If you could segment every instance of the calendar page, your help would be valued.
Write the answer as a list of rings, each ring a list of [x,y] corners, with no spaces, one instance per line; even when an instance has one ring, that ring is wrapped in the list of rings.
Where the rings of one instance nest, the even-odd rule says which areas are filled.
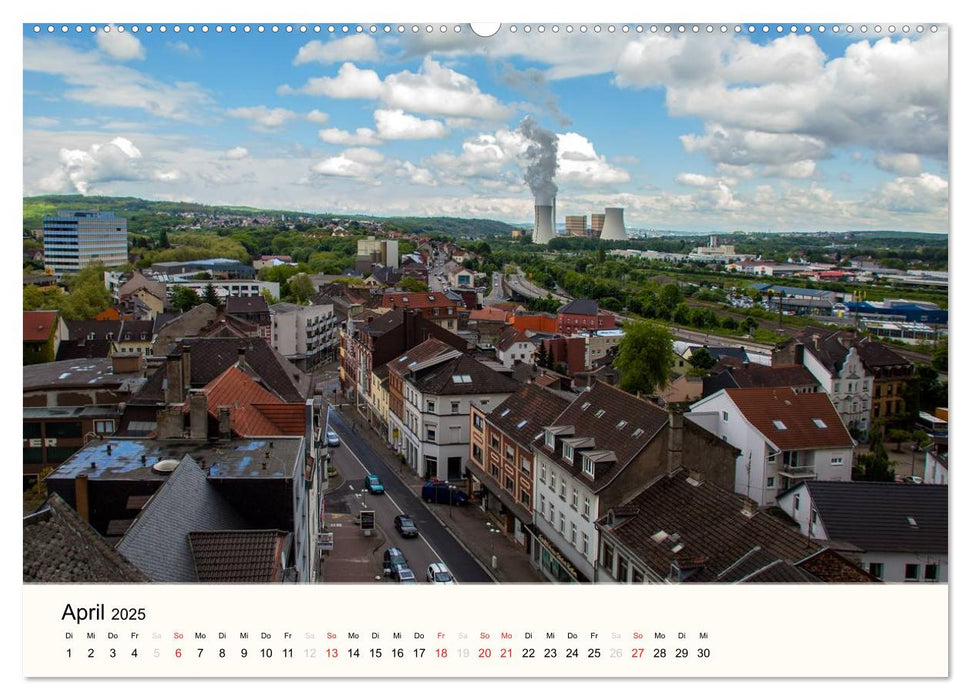
[[[950,675],[948,435],[950,26],[942,22],[649,22],[645,8],[605,13],[603,22],[404,22],[361,9],[358,21],[324,21],[327,8],[306,8],[288,21],[86,21],[77,12],[23,21],[23,668],[26,679],[294,678],[946,678]]]

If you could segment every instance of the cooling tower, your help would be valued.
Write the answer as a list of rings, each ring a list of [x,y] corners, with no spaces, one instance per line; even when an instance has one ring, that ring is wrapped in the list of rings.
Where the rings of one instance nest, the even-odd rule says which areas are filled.
[[[535,214],[533,243],[543,244],[547,244],[552,241],[555,235],[553,225],[553,206],[549,205],[535,205]]]
[[[603,227],[600,237],[601,240],[627,240],[628,238],[624,223],[623,214],[624,208],[605,208],[605,214]]]

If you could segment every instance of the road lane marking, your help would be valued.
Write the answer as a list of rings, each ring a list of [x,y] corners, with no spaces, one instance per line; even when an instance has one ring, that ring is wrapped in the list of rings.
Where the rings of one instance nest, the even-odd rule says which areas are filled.
[[[444,559],[430,544],[420,531],[418,536],[426,545],[432,553],[436,556],[438,561],[444,563]],[[348,452],[368,475],[372,474],[354,452],[348,449]],[[384,495],[394,506],[398,510],[400,514],[404,515],[405,513],[389,494],[386,491]],[[402,483],[402,486],[407,489],[409,488]]]

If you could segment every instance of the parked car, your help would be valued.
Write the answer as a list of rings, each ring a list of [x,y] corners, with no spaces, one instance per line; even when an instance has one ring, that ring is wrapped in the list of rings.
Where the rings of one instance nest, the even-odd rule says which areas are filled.
[[[408,568],[408,563],[402,551],[396,547],[392,547],[385,550],[383,558],[383,571],[385,576],[390,576],[397,568],[401,567]]]
[[[915,476],[911,476],[907,476],[903,477],[903,483],[918,484],[923,484],[923,477]]]
[[[337,447],[341,444],[338,436],[336,432],[329,428],[326,432],[327,445],[331,447]]]
[[[424,484],[422,489],[421,496],[424,501],[442,504],[463,505],[469,500],[467,494],[462,490],[451,485],[446,482],[436,481],[429,481]]]
[[[401,566],[394,568],[393,577],[398,583],[418,583],[417,579],[411,569],[406,566]]]
[[[365,487],[370,494],[383,494],[385,491],[384,486],[381,480],[377,475],[371,474],[366,477],[365,482]]]
[[[403,538],[413,538],[418,536],[418,530],[410,516],[406,514],[402,514],[395,517],[394,521],[394,525]]]
[[[444,563],[436,562],[429,565],[426,571],[426,581],[437,584],[454,584],[455,580],[451,573]]]

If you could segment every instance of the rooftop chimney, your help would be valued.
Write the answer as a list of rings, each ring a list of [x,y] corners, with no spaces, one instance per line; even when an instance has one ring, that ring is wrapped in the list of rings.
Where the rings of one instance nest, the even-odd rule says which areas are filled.
[[[230,439],[232,434],[231,421],[231,414],[229,406],[220,406],[218,409],[218,434],[221,439]]]
[[[242,366],[245,362],[246,350],[245,346],[240,346],[237,351],[237,366]]]
[[[741,514],[749,519],[758,513],[758,503],[752,499],[748,498],[744,498]]]
[[[203,392],[189,394],[190,424],[190,438],[194,440],[203,440],[207,438],[208,434],[208,424],[207,397]]]
[[[75,479],[75,508],[78,514],[85,522],[89,522],[89,508],[88,485],[88,477],[84,474],[79,474]]]
[[[183,378],[183,398],[187,394],[191,384],[191,346],[185,342],[181,347],[182,349],[182,358],[181,358]]]
[[[673,411],[669,413],[668,450],[668,459],[667,470],[669,474],[672,473],[683,465],[684,422],[684,418],[682,414]]]
[[[183,403],[185,397],[183,383],[183,365],[181,355],[181,351],[177,350],[166,357],[166,371],[165,402],[170,405]]]

